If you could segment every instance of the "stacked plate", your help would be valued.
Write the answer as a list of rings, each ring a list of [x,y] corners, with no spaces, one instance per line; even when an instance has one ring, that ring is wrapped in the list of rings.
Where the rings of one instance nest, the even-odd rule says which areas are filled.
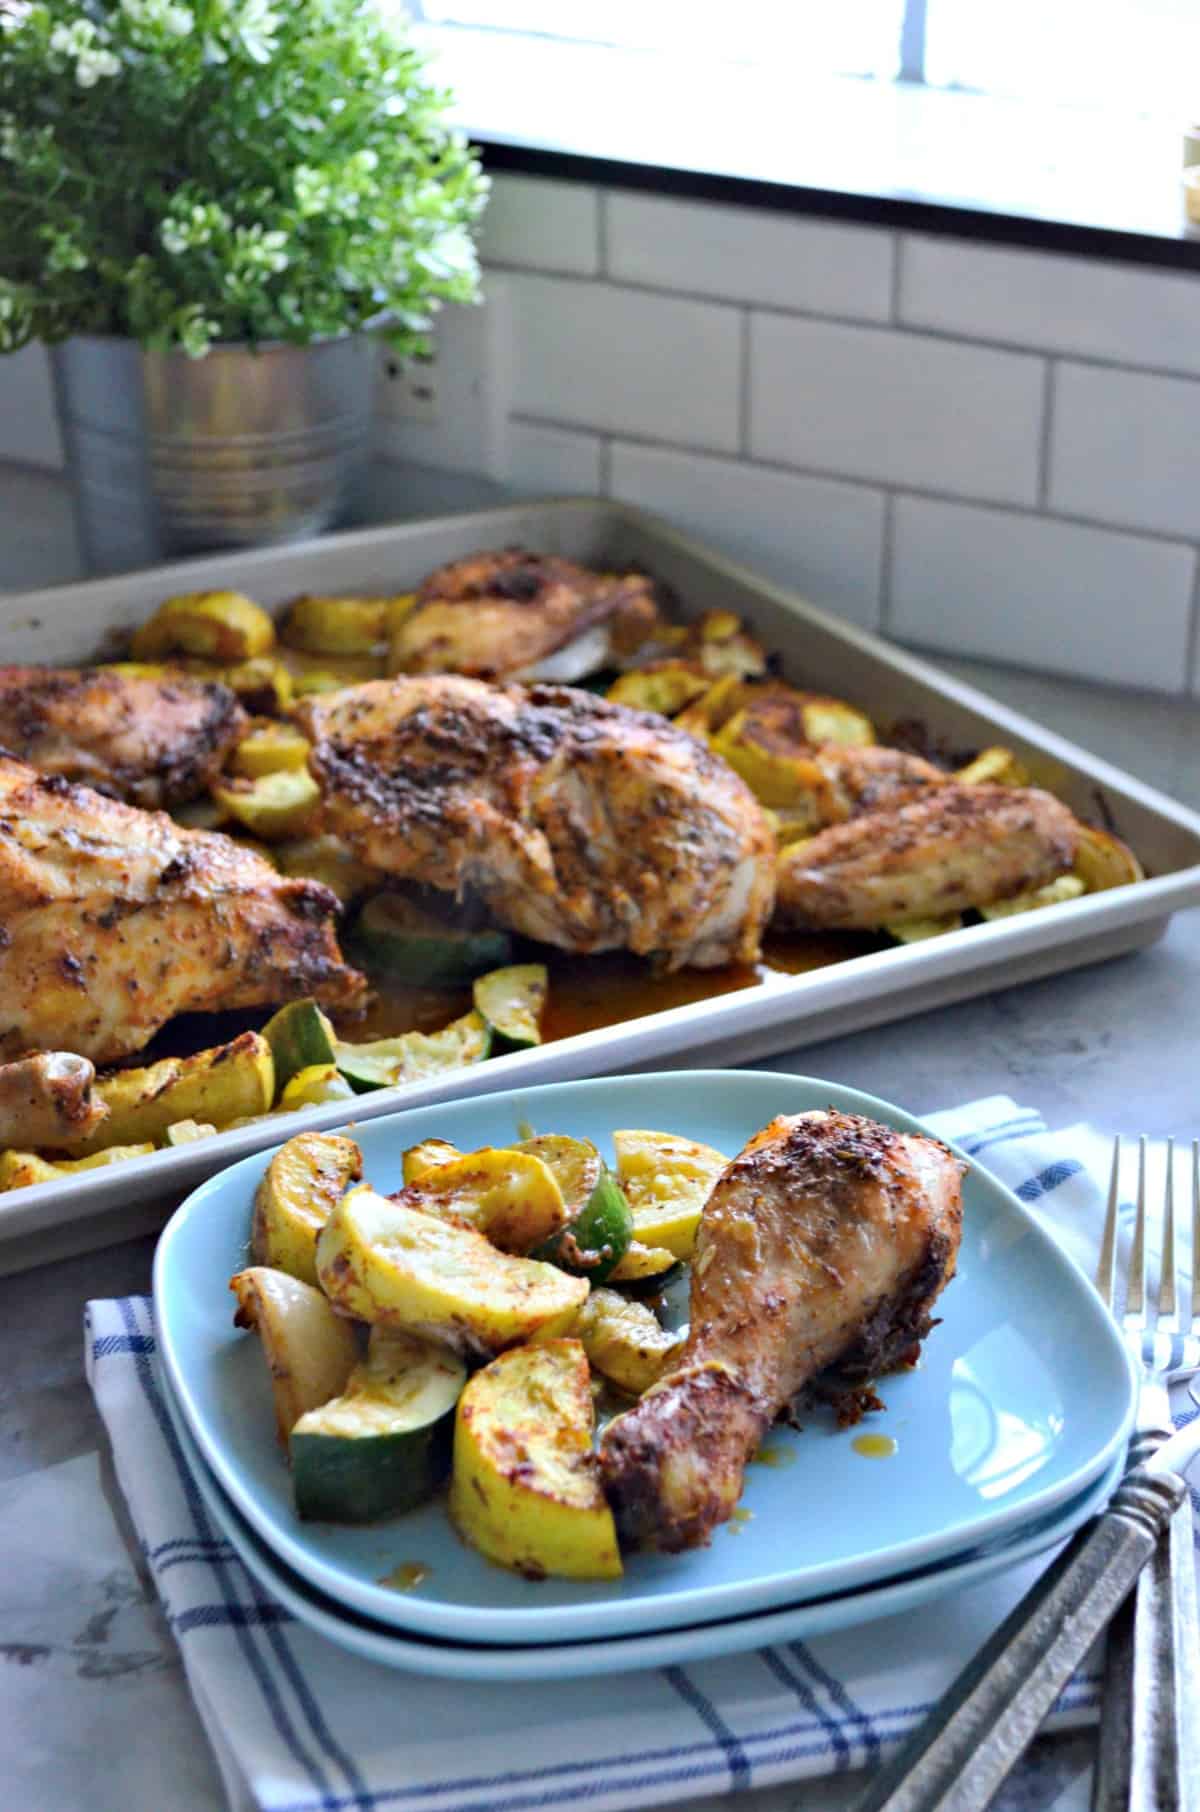
[[[903,1611],[996,1573],[1057,1544],[1108,1498],[1118,1476],[1132,1418],[1133,1382],[1123,1346],[1099,1299],[1008,1190],[976,1168],[967,1176],[960,1271],[939,1305],[944,1315],[917,1370],[882,1381],[887,1414],[868,1426],[889,1440],[868,1442],[816,1411],[801,1431],[775,1429],[761,1463],[750,1466],[741,1512],[704,1550],[680,1556],[630,1555],[620,1582],[529,1581],[492,1566],[457,1538],[442,1501],[368,1528],[301,1523],[292,1509],[288,1472],[276,1440],[269,1384],[256,1342],[234,1330],[228,1279],[246,1260],[253,1193],[267,1161],[261,1153],[208,1181],[181,1207],[162,1237],[155,1265],[155,1305],[164,1387],[181,1444],[213,1518],[260,1582],[300,1618],[342,1645],[391,1665],[459,1678],[554,1678],[667,1665],[794,1639]],[[422,1138],[439,1137],[466,1149],[511,1143],[521,1122],[610,1145],[614,1128],[639,1125],[677,1132],[734,1153],[775,1115],[831,1106],[916,1132],[921,1124],[886,1103],[833,1085],[759,1072],[695,1072],[564,1084],[439,1105],[354,1128],[368,1178],[385,1193],[402,1185],[401,1152]]]

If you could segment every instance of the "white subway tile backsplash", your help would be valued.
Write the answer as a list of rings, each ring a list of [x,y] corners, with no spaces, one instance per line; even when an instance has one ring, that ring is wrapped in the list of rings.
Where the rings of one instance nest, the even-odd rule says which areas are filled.
[[[977,339],[991,339],[1044,350],[1200,373],[1200,275],[1153,271],[1104,261],[985,246],[952,239],[905,236],[902,253],[899,310],[901,321]]]
[[[510,425],[508,439],[508,468],[503,477],[514,490],[533,495],[598,495],[602,487],[602,442],[599,436],[550,427],[537,423],[513,421]]]
[[[895,503],[889,631],[899,638],[940,649],[1109,682],[1178,692],[1184,689],[1196,554],[1191,547],[1046,518],[902,496]]]
[[[599,199],[597,189],[573,183],[502,174],[495,177],[480,236],[480,254],[484,262],[592,276],[599,271]]]
[[[1200,381],[1063,363],[1057,370],[1050,466],[1049,504],[1052,509],[1120,524],[1178,534],[1194,539],[1200,534],[1200,496],[1196,480],[1196,451],[1200,434]]]
[[[1043,402],[1043,360],[1035,357],[948,342],[915,334],[756,314],[751,323],[750,449],[752,456],[839,475],[938,490],[985,501],[1028,503],[1036,501]]]
[[[742,319],[737,310],[714,304],[649,294],[603,283],[581,283],[559,278],[514,274],[511,280],[514,339],[514,411],[570,425],[644,436],[721,451],[734,451],[738,440]]]
[[[863,626],[877,628],[883,544],[884,497],[869,488],[795,476],[723,459],[677,453],[619,443],[613,444],[610,489],[615,497],[656,511],[755,569],[801,592],[809,600]]]
[[[892,235],[878,229],[803,219],[751,208],[722,206],[616,192],[607,197],[607,273],[611,278],[721,298],[856,318],[887,320],[890,308],[893,247]]]

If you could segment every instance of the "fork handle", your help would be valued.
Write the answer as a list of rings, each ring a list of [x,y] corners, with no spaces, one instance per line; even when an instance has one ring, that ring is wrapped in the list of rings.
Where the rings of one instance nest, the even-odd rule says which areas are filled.
[[[1196,1728],[1195,1708],[1200,1702],[1200,1642],[1191,1505],[1183,1502],[1111,1626],[1107,1645],[1092,1812],[1200,1812],[1200,1735]],[[1141,1429],[1133,1444],[1133,1457],[1139,1463],[1167,1438],[1167,1429]]]
[[[1088,1649],[1121,1605],[1187,1490],[1183,1480],[1175,1473],[1152,1474],[1139,1467],[1125,1477],[1105,1511],[1082,1527],[1056,1561],[1025,1596],[894,1759],[877,1774],[854,1812],[982,1812],[1022,1755]]]

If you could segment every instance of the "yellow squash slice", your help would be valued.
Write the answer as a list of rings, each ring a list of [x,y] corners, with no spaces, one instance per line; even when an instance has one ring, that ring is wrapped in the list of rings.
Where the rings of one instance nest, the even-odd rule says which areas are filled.
[[[466,1224],[485,1234],[492,1244],[504,1252],[523,1253],[550,1237],[566,1224],[570,1213],[552,1169],[536,1155],[518,1150],[484,1148],[427,1168],[401,1192],[400,1200],[415,1211]]]
[[[332,655],[369,655],[377,645],[386,639],[391,600],[385,597],[346,596],[332,597],[308,595],[297,597],[289,607],[281,631],[281,639],[292,648],[313,654]]]
[[[237,774],[254,779],[279,770],[297,770],[306,768],[310,745],[307,739],[293,725],[273,719],[266,719],[254,725],[235,749],[232,766]]]
[[[267,611],[242,594],[230,591],[186,593],[166,600],[132,638],[131,653],[136,661],[152,660],[165,655],[181,655],[228,663],[240,662],[267,654],[275,644],[275,626]]]
[[[414,1183],[428,1172],[452,1162],[462,1155],[459,1149],[449,1142],[436,1139],[427,1139],[405,1150],[402,1156],[402,1168],[405,1185]]]
[[[404,1200],[392,1201],[362,1184],[343,1195],[317,1240],[317,1276],[329,1299],[345,1313],[375,1324],[396,1326],[471,1353],[493,1353],[539,1334],[551,1337],[569,1328],[588,1293],[587,1280],[572,1277],[550,1265],[499,1252],[482,1233],[409,1207]]]
[[[82,1159],[50,1161],[33,1152],[9,1150],[0,1153],[0,1193],[72,1175],[84,1171],[101,1168],[153,1153],[156,1147],[149,1142],[115,1146]]]
[[[646,1246],[665,1248],[677,1259],[687,1259],[691,1255],[701,1214],[715,1183],[730,1161],[715,1149],[675,1134],[641,1130],[618,1130],[613,1135],[617,1177],[632,1210],[635,1240]]]
[[[663,1275],[672,1269],[678,1261],[675,1254],[666,1247],[650,1247],[635,1239],[631,1239],[620,1261],[608,1274],[607,1280],[614,1283],[629,1282],[639,1282]]]
[[[1044,885],[979,908],[980,916],[988,921],[1016,916],[1046,906],[1065,902],[1079,897],[1086,891],[1084,881],[1075,873],[1066,873]]]
[[[630,1396],[639,1396],[657,1382],[684,1344],[686,1332],[671,1333],[662,1327],[648,1305],[604,1287],[594,1289],[582,1309],[571,1333],[582,1343],[592,1368]]]
[[[73,1151],[92,1152],[112,1146],[164,1139],[168,1128],[181,1120],[194,1119],[221,1127],[270,1110],[274,1096],[274,1063],[269,1043],[258,1033],[246,1032],[228,1044],[212,1048],[185,1059],[168,1058],[145,1068],[119,1071],[97,1081],[93,1090],[109,1107],[108,1117],[96,1132],[70,1146]]]
[[[286,1447],[293,1426],[304,1415],[342,1393],[359,1359],[358,1345],[351,1324],[337,1315],[319,1290],[279,1270],[255,1265],[240,1272],[229,1281],[237,1300],[236,1325],[257,1331],[271,1380],[279,1441]]]
[[[344,1192],[362,1178],[362,1156],[355,1141],[335,1134],[305,1133],[290,1139],[268,1164],[255,1196],[250,1249],[256,1264],[273,1267],[315,1287],[318,1283],[315,1252],[318,1235]]]
[[[297,837],[307,829],[320,798],[318,785],[306,768],[272,770],[253,780],[239,777],[226,778],[213,786],[213,797],[231,817],[256,836],[272,841]]]
[[[703,695],[711,686],[711,676],[683,662],[667,661],[632,670],[620,676],[606,694],[609,700],[634,708],[672,717]]]
[[[604,1497],[593,1453],[593,1409],[588,1365],[583,1346],[571,1338],[507,1352],[473,1377],[458,1401],[449,1510],[462,1536],[491,1560],[533,1578],[615,1579],[623,1574],[612,1514]]]
[[[1145,879],[1145,873],[1138,859],[1124,843],[1111,833],[1081,823],[1077,828],[1077,849],[1073,873],[1083,881],[1087,892],[1103,891]]]

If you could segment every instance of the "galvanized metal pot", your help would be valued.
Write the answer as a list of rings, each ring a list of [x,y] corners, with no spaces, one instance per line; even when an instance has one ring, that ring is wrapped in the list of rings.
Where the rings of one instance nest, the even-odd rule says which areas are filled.
[[[155,350],[118,337],[78,336],[53,348],[54,382],[83,552],[93,571],[113,571],[146,564],[167,554],[284,542],[318,533],[343,517],[369,447],[375,365],[373,341],[362,333],[300,346],[279,342],[262,345],[219,343],[197,361],[176,350]]]

